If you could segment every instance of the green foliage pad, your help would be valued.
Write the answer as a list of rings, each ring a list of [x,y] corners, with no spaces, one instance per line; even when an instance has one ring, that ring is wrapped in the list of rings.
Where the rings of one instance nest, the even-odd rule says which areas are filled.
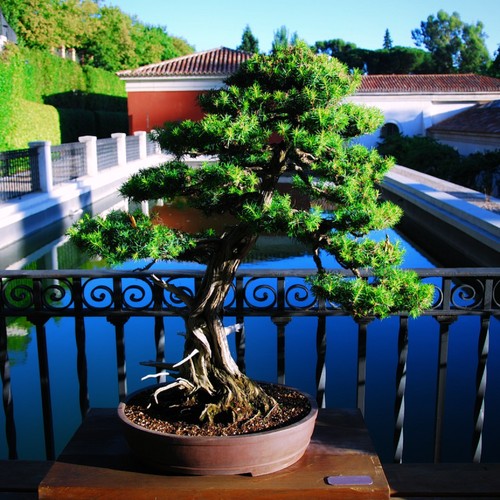
[[[383,317],[395,311],[408,311],[415,316],[431,304],[432,288],[421,284],[414,274],[398,269],[402,262],[402,250],[388,241],[377,243],[370,239],[369,232],[395,226],[401,215],[401,209],[389,202],[381,201],[376,186],[392,166],[394,161],[351,141],[356,137],[375,131],[384,122],[379,110],[353,104],[347,100],[360,83],[359,74],[350,72],[338,61],[325,55],[314,55],[302,42],[294,46],[276,48],[272,55],[257,54],[226,80],[226,87],[201,95],[199,101],[206,115],[200,122],[167,123],[153,134],[163,149],[173,154],[177,159],[160,167],[146,169],[133,176],[121,189],[121,195],[138,202],[158,198],[169,200],[182,196],[192,205],[206,214],[230,213],[237,222],[218,235],[213,231],[199,235],[193,235],[133,227],[127,217],[110,216],[108,224],[128,229],[117,240],[104,238],[104,222],[97,223],[91,219],[83,220],[72,232],[73,238],[88,252],[109,257],[114,261],[131,257],[143,258],[146,249],[152,259],[194,260],[207,263],[207,277],[221,274],[221,269],[232,269],[224,278],[231,279],[241,260],[251,249],[259,234],[286,234],[312,247],[318,274],[310,280],[314,293],[340,304],[354,315],[376,315]],[[302,209],[292,204],[291,197],[278,193],[278,181],[284,176],[291,177],[294,187],[309,197],[313,209]],[[343,268],[352,271],[352,280],[328,271],[323,267],[320,251],[332,254]],[[198,168],[190,168],[181,160],[200,155],[212,155],[217,159]],[[376,276],[369,280],[363,277],[368,269]],[[137,250],[139,240],[144,250]],[[328,212],[319,207],[331,208]]]

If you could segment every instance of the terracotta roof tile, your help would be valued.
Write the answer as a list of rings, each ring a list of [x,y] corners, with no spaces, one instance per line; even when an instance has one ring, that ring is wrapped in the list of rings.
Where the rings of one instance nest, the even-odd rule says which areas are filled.
[[[363,75],[361,87],[358,89],[358,93],[409,93],[474,92],[500,92],[500,79],[474,74],[429,74],[425,75]]]
[[[491,134],[500,135],[500,100],[496,100],[485,104],[479,104],[438,123],[428,129],[429,132],[453,132]]]
[[[473,74],[430,74],[426,75],[364,75],[358,93],[362,94],[373,93],[413,93],[488,92],[500,92],[500,79]],[[250,58],[252,54],[224,47],[214,49],[196,53],[140,67],[133,70],[126,70],[116,73],[121,77],[130,78],[186,76],[226,76],[236,71],[242,62]]]
[[[196,53],[140,67],[133,70],[126,70],[116,73],[121,77],[156,77],[183,76],[228,75],[234,73],[238,68],[242,62],[250,58],[252,54],[243,51],[235,50],[224,47],[219,48]]]

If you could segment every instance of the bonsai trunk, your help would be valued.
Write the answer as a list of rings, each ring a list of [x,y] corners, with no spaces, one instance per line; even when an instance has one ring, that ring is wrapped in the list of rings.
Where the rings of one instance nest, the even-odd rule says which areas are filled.
[[[222,238],[222,244],[212,256],[208,265],[200,288],[196,293],[192,307],[186,319],[187,332],[185,347],[185,358],[195,353],[189,360],[180,367],[180,376],[192,385],[189,397],[193,403],[205,405],[200,416],[201,420],[207,419],[212,422],[216,419],[233,422],[250,418],[258,412],[265,414],[275,405],[274,401],[253,381],[241,373],[230,353],[226,330],[223,324],[223,305],[232,284],[238,267],[254,246],[258,236],[254,235],[243,225],[232,227]]]

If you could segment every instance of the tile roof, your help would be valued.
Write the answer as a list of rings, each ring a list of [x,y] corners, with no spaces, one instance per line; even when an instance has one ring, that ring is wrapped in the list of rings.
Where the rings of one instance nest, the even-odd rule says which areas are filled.
[[[235,72],[242,62],[250,58],[252,54],[242,51],[231,49],[224,47],[220,47],[215,49],[199,52],[140,67],[133,70],[124,70],[117,73],[121,77],[158,77],[181,76],[220,76],[229,75]]]
[[[378,93],[439,93],[462,92],[500,92],[500,79],[473,74],[428,74],[426,75],[364,75],[357,94]],[[251,54],[246,52],[222,47],[215,49],[199,52],[129,70],[124,70],[117,73],[122,78],[186,77],[209,76],[226,76],[236,71],[242,62],[250,58]]]
[[[358,93],[433,93],[474,92],[500,92],[500,79],[474,74],[427,74],[423,75],[364,75]]]
[[[500,100],[496,100],[485,104],[479,104],[440,122],[428,128],[428,132],[456,132],[480,134],[492,134],[500,136]]]

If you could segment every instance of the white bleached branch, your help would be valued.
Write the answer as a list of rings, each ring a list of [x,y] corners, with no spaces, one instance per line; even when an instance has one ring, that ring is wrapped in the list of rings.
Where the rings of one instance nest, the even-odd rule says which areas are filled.
[[[145,380],[149,378],[158,378],[162,376],[168,376],[171,374],[168,372],[163,371],[163,372],[156,374],[150,374],[145,376],[141,378],[141,381]]]
[[[194,349],[189,355],[179,362],[173,365],[173,368],[177,368],[178,367],[186,362],[194,356],[199,353],[199,351],[198,349]]]
[[[241,330],[242,329],[244,325],[242,324],[235,324],[224,328],[226,336]]]

